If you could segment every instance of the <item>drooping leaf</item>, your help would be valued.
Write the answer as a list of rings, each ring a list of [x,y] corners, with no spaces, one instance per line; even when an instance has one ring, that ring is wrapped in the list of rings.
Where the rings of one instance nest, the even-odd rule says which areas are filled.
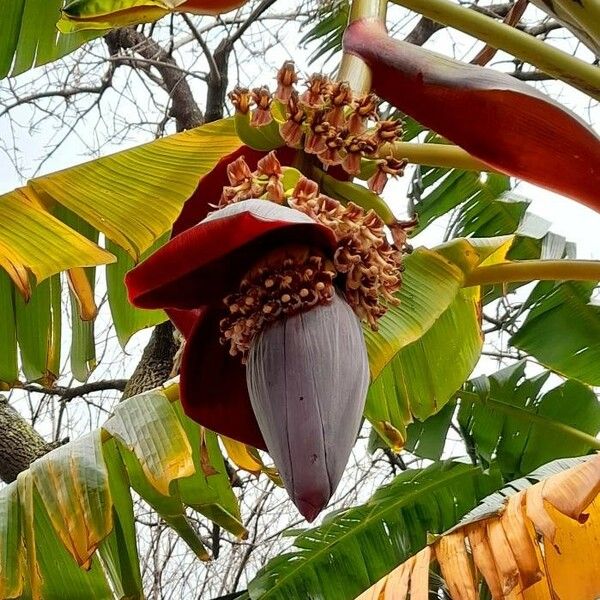
[[[0,389],[9,388],[16,384],[19,376],[17,360],[17,340],[14,297],[13,286],[7,274],[0,270],[0,315],[2,315],[3,325],[0,335]]]
[[[201,427],[184,414],[181,404],[178,402],[172,405],[192,447],[192,457],[195,468],[195,476],[178,480],[177,485],[181,499],[188,506],[193,508],[239,538],[245,538],[248,534],[243,525],[238,501],[232,489],[231,484],[219,446],[216,434],[204,429],[204,439],[208,460],[215,473],[211,475],[204,475],[202,468],[201,449]]]
[[[398,352],[374,381],[369,390],[365,415],[389,444],[399,450],[407,439],[406,427],[415,418],[423,420],[436,413],[445,406],[472,371],[479,358],[482,344],[477,305],[473,298],[460,291],[455,300],[424,335]]]
[[[128,252],[132,257],[137,258],[159,237],[168,230],[179,214],[184,203],[191,195],[202,176],[213,168],[220,158],[242,145],[234,131],[233,120],[226,119],[157,140],[147,144],[55,173],[32,180],[30,185],[78,215]]]
[[[102,449],[106,466],[111,497],[113,504],[113,512],[112,517],[113,527],[110,533],[103,541],[98,551],[105,567],[113,588],[119,598],[129,598],[137,600],[143,598],[143,593],[137,544],[133,506],[128,475],[120,456],[117,442],[113,438],[103,442]]]
[[[113,527],[112,514],[112,503],[107,473],[102,454],[100,430],[98,430],[69,444],[64,445],[34,462],[31,467],[31,474],[36,488],[62,544],[71,554],[79,566],[87,568],[99,544],[107,535]]]
[[[361,20],[349,25],[344,38],[345,50],[363,58],[373,71],[373,90],[391,103],[497,170],[529,181],[573,198],[596,210],[600,210],[597,190],[600,186],[600,138],[582,121],[563,107],[535,89],[501,72],[463,63],[388,36],[382,24],[373,21]],[[564,169],[547,169],[558,160],[569,167]]]
[[[215,435],[211,434],[208,444],[210,460],[221,472],[207,478],[194,459],[189,477],[177,466],[189,456],[189,445],[195,442],[194,436],[187,438],[189,427],[180,425],[181,407],[177,405],[176,385],[159,402],[156,391],[146,394],[150,409],[143,412],[144,394],[119,404],[119,415],[112,424],[122,440],[137,451],[137,456],[104,428],[49,453],[20,474],[16,483],[0,489],[0,594],[4,597],[44,600],[79,600],[83,598],[142,600],[143,595],[139,566],[130,487],[158,511],[159,515],[183,537],[200,558],[207,559],[208,555],[196,530],[187,519],[186,512],[189,506],[217,516],[217,522],[242,537],[246,532],[239,521],[239,507],[229,484]],[[164,490],[167,480],[170,494],[164,495],[156,488],[158,480]],[[168,461],[161,467],[157,464],[163,460]]]
[[[114,259],[111,255],[59,220],[41,207],[39,198],[30,188],[16,190],[0,197],[0,217],[5,227],[0,245],[0,264],[8,273],[23,296],[27,298],[30,294],[31,285],[27,274],[32,273],[38,283],[58,272],[72,268],[108,263]],[[100,191],[96,183],[96,192]]]
[[[148,310],[135,308],[129,301],[124,281],[126,273],[134,267],[135,263],[131,257],[118,246],[107,239],[106,248],[117,257],[117,262],[106,266],[106,276],[108,300],[115,329],[120,344],[123,349],[133,334],[142,329],[156,325],[166,320],[168,316],[161,310]],[[163,236],[141,255],[142,259],[148,256],[161,246],[166,240],[168,236]]]
[[[365,331],[372,381],[367,403],[366,414],[384,438],[394,447],[400,448],[406,440],[405,426],[413,421],[413,415],[423,420],[440,410],[469,375],[476,363],[482,344],[479,320],[479,297],[477,292],[461,291],[465,275],[486,261],[504,260],[511,238],[501,237],[478,239],[456,239],[433,250],[418,249],[407,258],[402,288],[399,293],[400,305],[389,309],[380,321],[378,332]]]
[[[532,292],[525,306],[531,308],[523,324],[510,340],[510,344],[535,357],[545,366],[567,377],[578,380],[589,385],[600,385],[600,307],[592,298],[592,293],[597,284],[590,282],[540,282]]]
[[[23,587],[23,582],[25,571],[24,551],[21,527],[21,512],[17,490],[17,483],[13,482],[4,488],[3,492],[0,496],[0,596],[4,598],[20,597]]]
[[[70,288],[69,295],[71,314],[71,340],[70,357],[71,371],[77,380],[84,383],[96,366],[96,357],[94,331],[94,324],[95,314],[85,321],[82,317],[80,309],[81,300],[77,299],[74,291]],[[76,215],[59,205],[54,211],[56,216],[64,223],[82,235],[93,243],[98,243],[99,232]],[[83,269],[89,286],[89,290],[92,294],[92,302],[95,306],[93,295],[95,288],[96,269],[93,267]]]
[[[126,405],[122,403],[118,405],[113,416],[102,427],[116,438],[127,448],[134,453],[141,465],[145,476],[161,494],[168,495],[170,485],[173,480],[192,475],[194,471],[191,446],[171,404],[161,392],[150,392],[130,398]]]
[[[378,490],[366,504],[339,512],[318,528],[307,530],[295,539],[295,549],[271,560],[248,585],[251,598],[265,600],[290,600],[312,598],[327,600],[350,600],[426,544],[428,533],[442,532],[452,526],[483,497],[502,484],[496,474],[485,474],[477,468],[460,463],[437,463],[426,469],[406,471]]]
[[[391,307],[379,322],[378,332],[364,331],[367,345],[372,379],[376,379],[387,364],[400,349],[417,340],[431,327],[437,318],[450,306],[462,285],[463,273],[456,265],[434,251],[419,247],[413,254],[406,258],[406,266],[399,298],[401,302],[398,307]]]
[[[37,286],[27,304],[19,294],[15,298],[15,317],[17,336],[21,357],[23,371],[27,380],[33,381],[40,380],[51,383],[58,377],[60,366],[60,342],[61,306],[60,297],[61,289],[59,276],[55,275]]]

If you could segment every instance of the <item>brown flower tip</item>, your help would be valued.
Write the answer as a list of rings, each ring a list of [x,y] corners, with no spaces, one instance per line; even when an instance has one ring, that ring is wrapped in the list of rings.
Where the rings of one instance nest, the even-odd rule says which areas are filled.
[[[256,171],[252,172],[242,156],[238,158],[227,166],[227,174],[231,185],[224,187],[218,205],[219,209],[231,204],[250,199],[266,199],[281,204],[285,198],[283,186],[283,171],[274,151],[264,157],[258,162]]]
[[[294,86],[298,81],[298,77],[295,70],[295,65],[293,61],[286,61],[279,70],[276,77],[277,83],[277,89],[275,93],[275,97],[282,102],[286,102],[290,99],[291,95],[294,90]]]
[[[318,188],[315,183],[302,178],[298,183],[291,197],[288,201],[291,206],[332,229],[338,241],[338,247],[334,256],[335,271],[343,276],[343,290],[347,301],[359,317],[370,324],[372,329],[377,330],[377,321],[387,310],[388,306],[398,304],[398,298],[394,295],[400,287],[402,280],[402,254],[404,246],[397,248],[390,245],[385,234],[384,223],[372,209],[366,212],[351,201],[346,207],[336,200],[318,193]]]
[[[221,321],[221,343],[230,345],[231,356],[241,354],[244,363],[254,337],[267,325],[285,316],[289,316],[312,309],[317,305],[330,303],[334,294],[333,280],[336,274],[332,263],[319,252],[300,245],[289,245],[275,250],[262,258],[248,273],[241,282],[238,292],[230,295],[224,299],[229,315]]]
[[[276,156],[274,150],[257,162],[256,172],[260,178],[267,178],[266,191],[266,199],[281,204],[285,198],[283,185],[282,181],[283,177],[283,172],[279,161]]]
[[[327,97],[329,93],[331,84],[329,78],[324,75],[319,73],[316,73],[307,78],[306,83],[307,89],[300,98],[301,101],[311,107],[321,107],[325,105]]]
[[[345,114],[345,107],[351,105],[353,97],[351,88],[349,82],[337,82],[332,85],[330,94],[329,95],[331,108],[327,114],[327,120],[335,127],[339,128],[344,126],[346,121]]]
[[[395,178],[402,175],[407,164],[407,159],[397,159],[391,155],[385,158],[379,159],[376,162],[376,170],[375,172],[368,181],[368,188],[377,194],[382,194],[389,177]]]
[[[392,143],[402,138],[403,132],[403,124],[401,121],[387,120],[383,120],[378,122],[373,136],[374,142],[377,145],[388,143]]]
[[[353,110],[348,119],[347,126],[351,134],[360,134],[364,132],[366,128],[367,121],[369,118],[377,120],[378,117],[377,110],[379,103],[379,98],[374,94],[370,93],[355,100],[352,107]]]
[[[267,87],[263,86],[263,87],[253,89],[252,94],[252,100],[256,105],[256,109],[253,111],[251,119],[251,125],[254,127],[259,127],[267,125],[272,121],[272,117],[270,108],[272,99],[271,93]]]
[[[243,88],[239,86],[236,86],[233,91],[230,92],[228,96],[234,107],[237,113],[244,114],[248,114],[250,106],[251,100],[251,96],[250,92],[247,88]]]
[[[371,138],[364,136],[349,136],[345,142],[345,147],[346,155],[343,161],[342,166],[347,173],[354,175],[359,175],[361,168],[361,157],[373,154],[376,150],[377,147],[375,143]]]
[[[332,129],[335,133],[335,129],[325,120],[325,115],[324,111],[318,110],[319,111],[314,111],[308,120],[309,127],[307,133],[304,148],[305,152],[312,154],[319,154],[327,150],[326,143],[327,138]]]
[[[302,125],[306,121],[307,116],[304,110],[300,105],[298,91],[294,90],[291,93],[286,106],[286,114],[287,120],[280,125],[280,134],[287,145],[295,148],[300,147],[304,133]]]

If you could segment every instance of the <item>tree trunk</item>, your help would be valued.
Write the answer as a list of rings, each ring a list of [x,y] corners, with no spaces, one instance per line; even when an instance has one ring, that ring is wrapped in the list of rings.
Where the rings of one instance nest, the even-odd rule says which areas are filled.
[[[14,481],[19,473],[27,469],[33,461],[62,444],[60,442],[47,443],[19,413],[12,407],[4,396],[0,396],[0,479],[7,483]]]

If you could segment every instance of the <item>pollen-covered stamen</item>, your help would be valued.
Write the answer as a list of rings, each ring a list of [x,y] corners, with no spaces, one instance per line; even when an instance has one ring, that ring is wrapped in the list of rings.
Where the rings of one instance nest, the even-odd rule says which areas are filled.
[[[382,194],[389,177],[395,178],[403,175],[407,163],[407,159],[397,159],[391,155],[376,161],[376,170],[375,172],[368,181],[368,187],[377,194]]]
[[[336,274],[333,264],[323,256],[321,252],[304,246],[290,245],[275,250],[261,259],[248,273],[241,282],[239,291],[226,297],[224,303],[230,314],[221,321],[221,342],[230,345],[230,355],[241,354],[244,361],[253,339],[265,326],[283,316],[290,316],[310,309],[317,305],[330,302],[334,294],[333,280]]]
[[[234,107],[237,113],[243,114],[247,114],[249,112],[250,106],[252,100],[250,92],[248,88],[244,88],[237,85],[229,94],[228,96]]]
[[[353,102],[353,110],[348,119],[347,126],[351,134],[357,135],[363,133],[366,128],[366,123],[369,118],[378,119],[377,108],[379,104],[379,98],[374,94],[370,93],[357,99]]]
[[[275,93],[275,97],[282,102],[287,102],[290,98],[294,88],[293,86],[298,82],[298,77],[296,73],[294,61],[286,61],[279,70],[276,77],[277,83],[277,89]]]
[[[388,306],[399,303],[394,293],[400,288],[402,280],[402,253],[404,246],[399,249],[391,246],[387,240],[383,222],[373,210],[366,212],[362,208],[351,202],[346,206],[333,199],[323,195],[317,195],[314,185],[301,178],[288,202],[293,207],[332,229],[336,236],[338,243],[333,262],[336,270],[344,279],[344,292],[347,301],[361,319],[369,323],[373,329],[377,329],[377,321],[386,311]]]
[[[251,119],[251,125],[255,127],[259,127],[267,125],[272,121],[272,117],[270,109],[272,98],[271,93],[267,87],[263,86],[263,87],[253,89],[252,94],[252,99],[256,105],[256,109],[253,111]]]

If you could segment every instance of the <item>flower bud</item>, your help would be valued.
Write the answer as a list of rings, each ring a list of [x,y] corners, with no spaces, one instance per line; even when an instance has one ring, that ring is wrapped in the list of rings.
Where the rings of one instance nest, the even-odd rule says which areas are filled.
[[[249,395],[261,432],[290,497],[307,520],[312,521],[326,505],[338,485],[360,427],[369,380],[369,369],[364,340],[359,320],[345,300],[337,292],[330,303],[316,306],[312,310],[281,319],[268,326],[255,339],[249,351],[246,374]]]

